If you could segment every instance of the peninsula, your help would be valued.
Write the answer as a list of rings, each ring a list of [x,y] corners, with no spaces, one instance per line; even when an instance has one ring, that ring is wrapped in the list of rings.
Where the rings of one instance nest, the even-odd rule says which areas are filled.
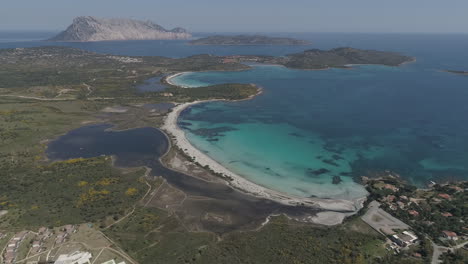
[[[445,72],[451,73],[455,74],[460,75],[468,76],[468,71],[452,70],[442,70]]]
[[[64,31],[49,40],[50,41],[75,42],[109,41],[118,40],[165,40],[186,39],[191,38],[191,34],[184,29],[179,27],[171,30],[167,30],[161,26],[150,21],[142,21],[130,19],[118,18],[100,18],[89,16],[81,16],[75,18],[70,26]]]
[[[285,56],[257,56],[251,55],[241,56],[237,55],[225,57],[225,62],[234,63],[258,63],[282,65],[289,68],[317,70],[332,68],[349,68],[353,65],[366,64],[392,66],[398,66],[415,60],[414,58],[393,52],[359,49],[348,47],[340,47],[328,50],[310,49],[299,53],[289,54]]]
[[[355,64],[368,64],[392,66],[398,66],[404,63],[409,62],[415,59],[398,53],[372,50],[357,49],[349,47],[334,48],[336,49],[326,50],[312,49],[302,52],[288,55],[284,59],[279,61],[284,65],[291,68],[310,69],[340,67],[346,67]]]
[[[260,35],[239,35],[231,36],[219,35],[202,38],[190,41],[189,44],[194,45],[310,45],[311,43],[307,41],[292,38],[280,37],[271,37]]]

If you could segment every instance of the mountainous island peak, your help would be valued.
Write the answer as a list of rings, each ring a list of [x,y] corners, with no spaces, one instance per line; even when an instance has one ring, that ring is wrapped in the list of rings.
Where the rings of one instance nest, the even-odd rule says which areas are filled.
[[[151,21],[145,21],[123,18],[101,18],[90,16],[81,16],[74,18],[72,23],[68,28],[49,40],[50,41],[79,42],[105,41],[120,40],[164,40],[187,39],[191,38],[191,34],[185,29],[179,27],[169,30]]]

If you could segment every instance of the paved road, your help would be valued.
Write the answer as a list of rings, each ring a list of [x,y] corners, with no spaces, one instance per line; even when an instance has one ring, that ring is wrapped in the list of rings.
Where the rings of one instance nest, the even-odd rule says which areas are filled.
[[[437,264],[442,262],[439,258],[444,252],[448,251],[449,248],[441,246],[438,245],[433,242],[432,241],[433,248],[433,252],[431,264]]]
[[[433,241],[432,243],[434,251],[433,254],[431,264],[436,264],[441,263],[440,259],[439,259],[442,254],[450,250],[451,251],[453,252],[456,249],[462,248],[464,245],[468,244],[468,240],[467,242],[465,242],[453,247],[446,247],[440,246],[436,244]]]

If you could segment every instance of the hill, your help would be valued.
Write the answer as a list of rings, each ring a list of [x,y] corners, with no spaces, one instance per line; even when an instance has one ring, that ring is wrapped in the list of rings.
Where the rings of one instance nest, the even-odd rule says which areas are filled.
[[[392,66],[398,66],[403,63],[411,61],[412,58],[397,53],[372,50],[364,50],[346,47],[324,50],[313,49],[304,51],[304,52],[288,55],[284,64],[286,66],[291,68],[310,69],[316,69],[334,67],[344,67],[350,64],[370,64]]]
[[[161,40],[188,39],[192,35],[182,28],[175,28],[171,30],[167,30],[161,26],[150,21],[142,21],[120,18],[113,18],[109,19],[86,16],[82,16],[74,19],[72,24],[64,31],[49,40],[50,41],[80,42],[97,41],[124,40]]]

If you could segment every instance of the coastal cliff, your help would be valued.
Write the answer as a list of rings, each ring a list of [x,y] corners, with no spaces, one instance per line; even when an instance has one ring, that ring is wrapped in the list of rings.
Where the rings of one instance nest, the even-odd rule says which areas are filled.
[[[192,35],[182,28],[175,28],[171,30],[167,30],[161,26],[150,21],[143,21],[119,18],[110,18],[110,19],[87,16],[82,16],[74,19],[72,24],[64,31],[49,40],[50,41],[81,42],[101,41],[122,40],[163,40],[186,39],[190,38]]]

